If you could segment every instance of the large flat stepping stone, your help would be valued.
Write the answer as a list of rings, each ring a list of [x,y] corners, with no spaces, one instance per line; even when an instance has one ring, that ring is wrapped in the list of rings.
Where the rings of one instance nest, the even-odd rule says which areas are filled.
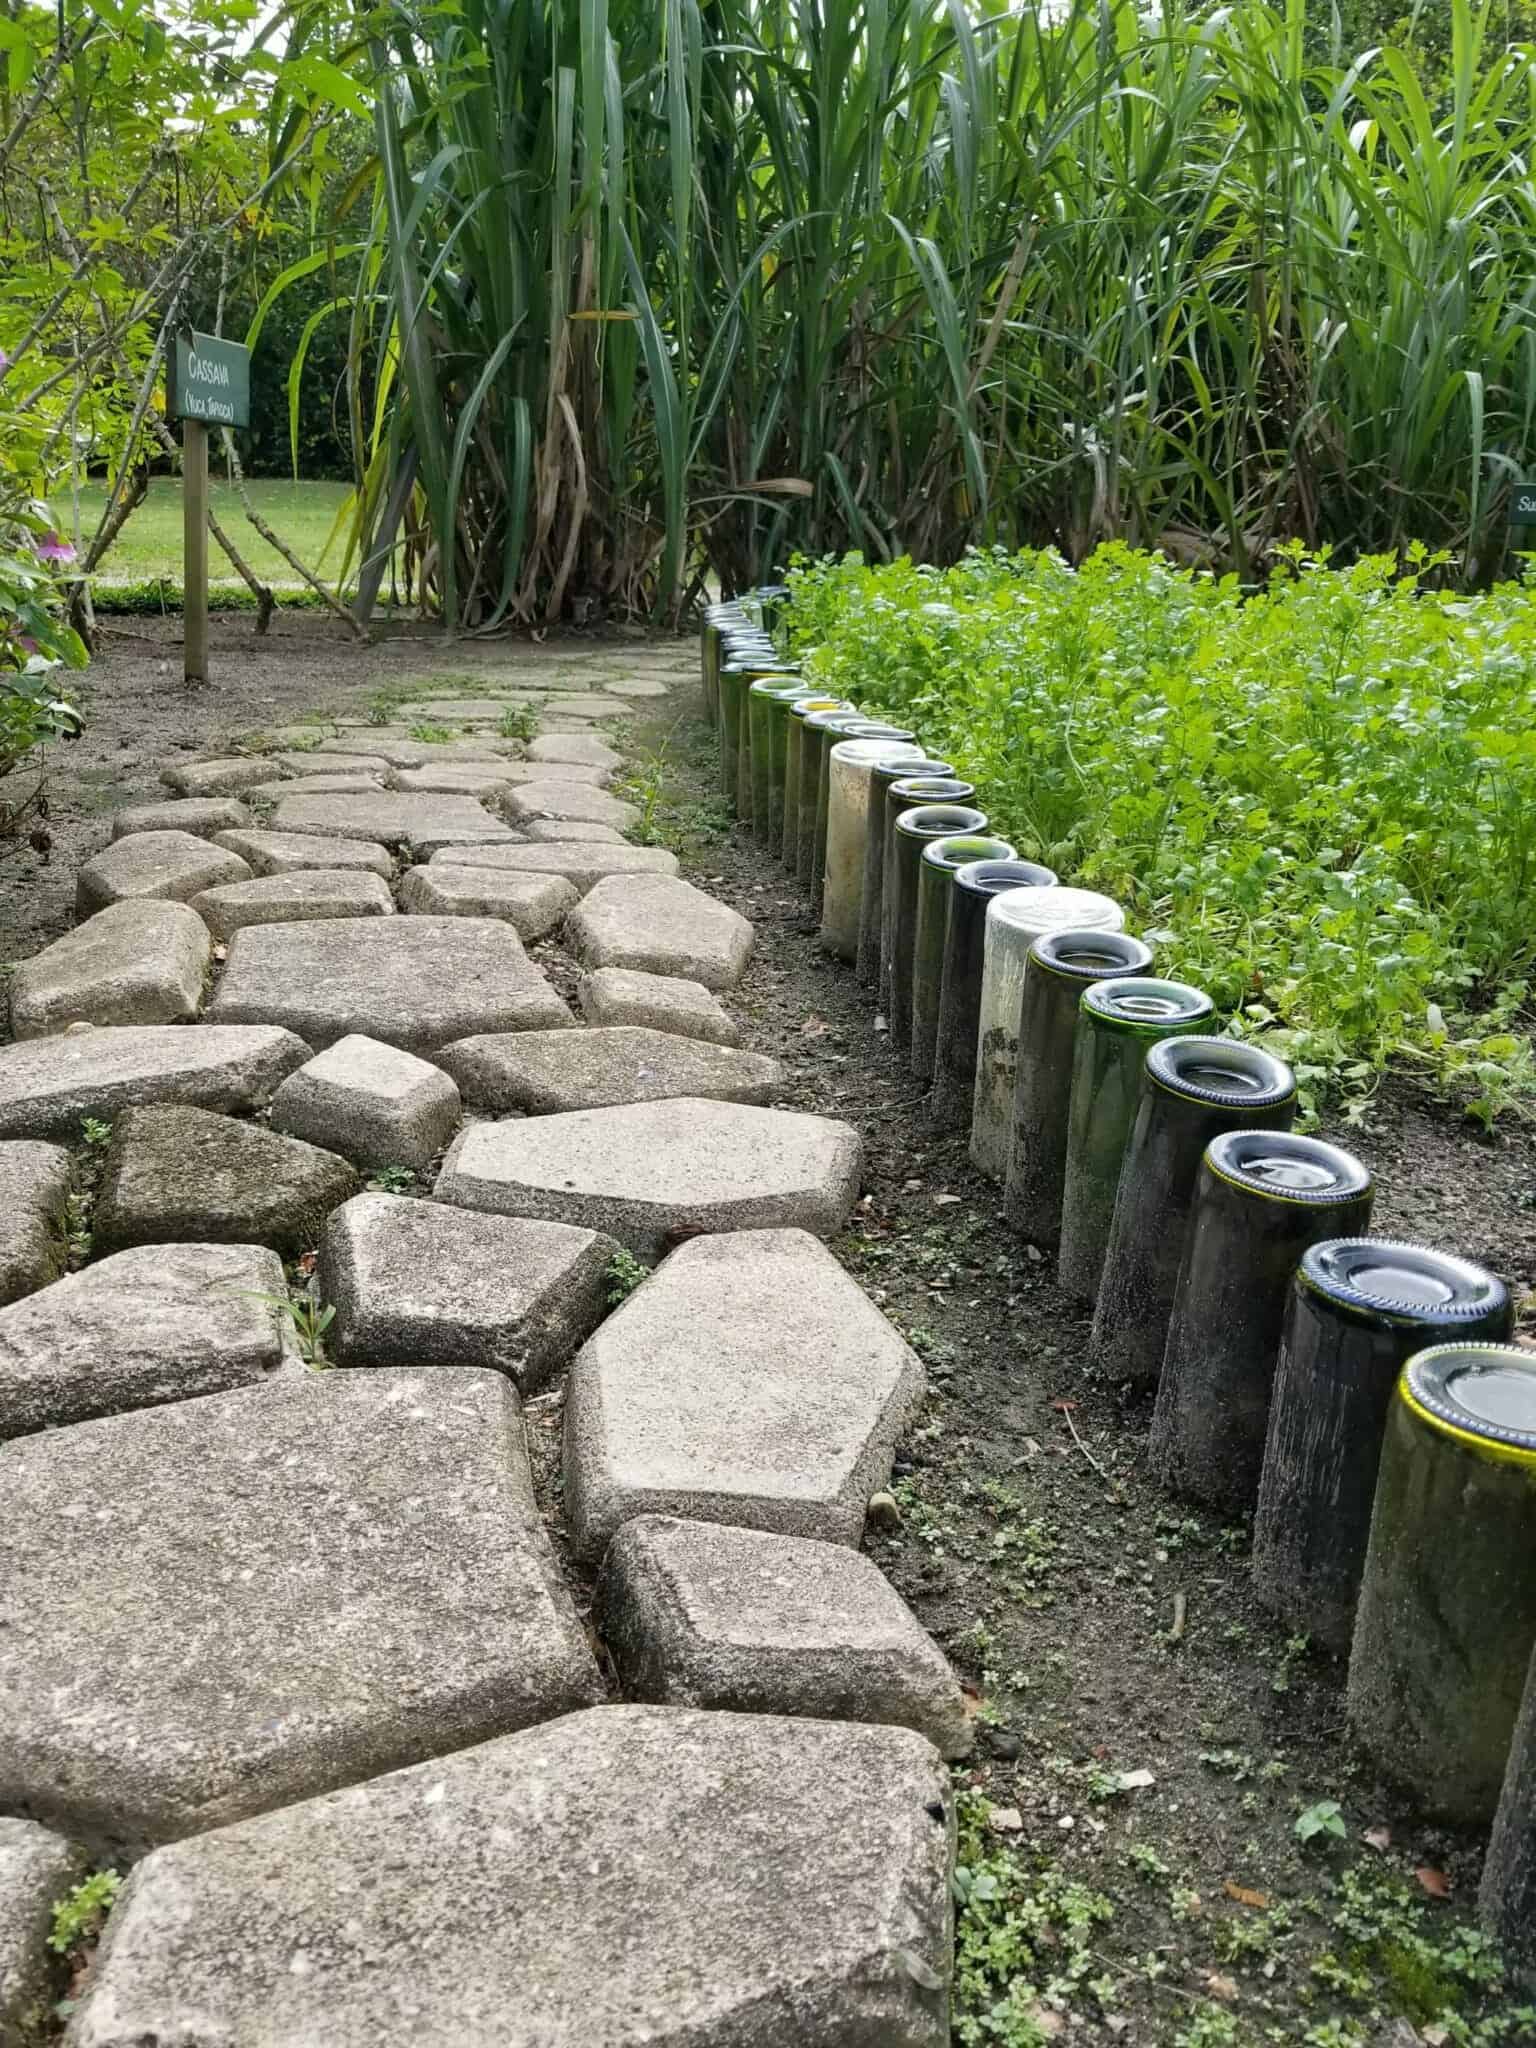
[[[531,781],[512,789],[505,800],[506,813],[516,824],[544,818],[600,823],[620,831],[632,828],[640,819],[639,807],[584,783],[542,779]]]
[[[481,867],[430,863],[410,869],[401,880],[400,900],[403,911],[419,915],[488,917],[506,921],[523,940],[533,941],[552,931],[579,900],[577,889],[566,878],[557,875],[517,874]]]
[[[599,767],[613,772],[623,765],[622,755],[592,734],[545,734],[527,743],[526,754],[530,764],[578,764]]]
[[[296,1358],[278,1304],[287,1297],[282,1265],[277,1253],[257,1246],[182,1243],[134,1248],[106,1257],[0,1311],[0,1437],[11,1438],[107,1415],[220,1392],[262,1381]]]
[[[469,1102],[493,1109],[539,1115],[685,1097],[706,1097],[733,1103],[766,1104],[784,1090],[784,1068],[774,1059],[644,1027],[618,1026],[571,1031],[500,1034],[468,1038],[444,1049],[439,1056]]]
[[[310,1048],[292,1032],[267,1026],[244,1029],[184,1026],[78,1028],[54,1037],[0,1048],[0,1136],[77,1138],[83,1117],[111,1118],[126,1107],[141,1103],[175,1101],[217,1110],[246,1111],[264,1106],[286,1074],[309,1057]]]
[[[202,919],[184,903],[149,899],[119,902],[95,914],[34,957],[18,963],[11,981],[11,1029],[18,1041],[60,1032],[72,1025],[170,1025],[195,1018],[202,1003],[205,978],[211,966],[212,942]]]
[[[268,760],[291,775],[300,777],[321,773],[354,773],[372,777],[382,784],[389,771],[389,765],[383,757],[366,751],[321,754],[317,748],[305,751],[288,751],[269,756]]]
[[[63,1268],[64,1230],[70,1183],[70,1154],[64,1147],[39,1141],[14,1140],[0,1143],[0,1306],[11,1303],[51,1282]]]
[[[674,876],[678,873],[678,858],[666,848],[584,842],[449,847],[433,855],[428,865],[478,866],[511,873],[557,874],[563,877],[583,894],[609,876],[646,874]]]
[[[609,966],[581,976],[576,995],[584,1017],[593,1025],[637,1025],[730,1047],[740,1044],[740,1029],[711,991],[698,981]]]
[[[0,2041],[13,2048],[50,2037],[53,2032],[49,2022],[55,1997],[55,1968],[59,1960],[49,1946],[54,1908],[88,1872],[88,1859],[76,1846],[26,1820],[0,1817]]]
[[[238,794],[265,781],[270,771],[266,759],[249,756],[232,756],[168,765],[161,770],[160,779],[163,785],[188,798],[202,798]]]
[[[470,1126],[451,1146],[436,1186],[436,1199],[491,1212],[572,1222],[608,1232],[639,1253],[654,1253],[675,1235],[795,1225],[827,1235],[841,1226],[856,1199],[861,1165],[861,1142],[849,1125],[819,1117],[696,1098],[677,1099]]]
[[[947,2048],[951,1787],[937,1753],[911,1731],[637,1706],[600,1708],[157,1852],[129,1877],[70,2031],[72,2048],[139,2048],[148,2042],[228,2044],[232,2048],[816,2048]]]
[[[377,794],[290,797],[279,803],[273,815],[273,829],[372,841],[388,845],[408,845],[424,855],[450,845],[511,843],[516,835],[472,797],[382,791]]]
[[[308,870],[347,870],[373,872],[387,881],[394,873],[395,861],[383,845],[310,834],[256,830],[221,832],[216,843],[241,856],[257,876],[281,875]]]
[[[7,1626],[0,1633],[0,1802],[85,1839],[133,1852],[547,1719],[601,1697],[595,1666],[533,1503],[515,1390],[494,1374],[299,1372],[254,1388],[49,1432],[0,1448],[0,1586]],[[88,1537],[89,1570],[60,1571]],[[420,1840],[405,1861],[418,1884]],[[297,1865],[282,1874],[290,1890],[304,1881]],[[233,1978],[225,1952],[216,1975]]]
[[[872,1560],[843,1544],[662,1516],[641,1516],[623,1523],[609,1546],[598,1590],[599,1624],[627,1698],[661,1704],[899,1725],[915,1729],[952,1760],[969,1753],[973,1731],[958,1679],[946,1658]]]
[[[396,906],[387,882],[367,869],[305,869],[279,875],[266,875],[200,892],[190,904],[217,941],[226,942],[246,926],[341,918],[393,916]]]
[[[76,915],[82,921],[112,903],[139,898],[155,898],[185,901],[206,887],[249,878],[252,870],[238,855],[226,848],[183,831],[155,831],[134,834],[114,841],[79,870],[76,887]]]
[[[481,918],[409,916],[382,920],[333,920],[248,928],[237,933],[209,1017],[216,1023],[270,1022],[286,1025],[318,1050],[345,1036],[361,1034],[423,1054],[476,1032],[559,1028],[574,1022],[568,1009],[524,952],[516,932],[504,921]]]
[[[754,932],[748,919],[680,878],[671,876],[612,875],[595,884],[568,920],[567,935],[574,950],[587,968],[618,967],[693,980],[714,991],[733,987],[741,978],[752,952]]]
[[[767,1230],[687,1242],[589,1339],[572,1367],[565,1410],[564,1464],[568,1523],[580,1556],[596,1561],[621,1523],[641,1514],[667,1514],[855,1545],[861,1540],[868,1498],[887,1482],[897,1439],[916,1415],[926,1380],[917,1356],[824,1247],[801,1230]]]
[[[329,1344],[341,1364],[357,1366],[473,1366],[505,1373],[526,1393],[536,1390],[565,1365],[606,1311],[607,1269],[618,1248],[611,1238],[566,1224],[512,1220],[384,1194],[364,1194],[335,1212],[326,1230],[321,1257],[322,1291],[337,1309]]]
[[[613,770],[603,765],[584,763],[549,763],[529,761],[507,764],[508,781],[516,786],[552,783],[601,789],[611,780]]]
[[[623,834],[612,827],[582,820],[552,819],[527,820],[518,827],[528,841],[540,843],[560,843],[571,842],[620,846],[626,844]]]
[[[310,772],[257,785],[248,794],[251,801],[271,805],[293,798],[382,792],[385,786],[384,777],[389,771],[381,766],[374,770],[343,769],[327,772]]]
[[[423,1168],[444,1149],[460,1122],[461,1105],[458,1087],[447,1073],[412,1054],[359,1034],[344,1037],[289,1076],[275,1094],[270,1114],[271,1127],[327,1149],[363,1166]]]
[[[657,678],[632,673],[627,675],[608,678],[604,684],[605,690],[612,695],[627,698],[659,698],[670,694],[670,686]]]
[[[552,695],[546,698],[541,707],[543,715],[550,718],[592,722],[632,716],[632,707],[617,696],[594,694]]]
[[[360,1179],[351,1164],[333,1153],[254,1124],[191,1107],[160,1105],[125,1110],[113,1128],[92,1221],[94,1245],[103,1252],[152,1243],[191,1242],[265,1244],[294,1257],[317,1244],[328,1212],[357,1192]]]
[[[511,785],[515,772],[514,764],[507,762],[483,765],[475,762],[449,763],[428,766],[399,768],[392,771],[393,786],[400,791],[470,795],[485,801],[495,802]]]
[[[393,768],[418,767],[443,762],[494,766],[513,746],[488,736],[474,741],[426,742],[413,739],[403,730],[355,730],[350,737],[327,740],[318,749],[320,756],[345,756],[361,749]]]
[[[111,832],[114,840],[138,833],[166,830],[178,830],[198,836],[211,838],[221,831],[248,826],[253,821],[246,805],[231,798],[200,798],[152,802],[126,808],[115,813]]]
[[[427,698],[412,701],[409,706],[411,713],[426,723],[440,722],[447,725],[498,724],[508,710],[518,708],[526,699],[513,692],[504,696],[477,698]]]

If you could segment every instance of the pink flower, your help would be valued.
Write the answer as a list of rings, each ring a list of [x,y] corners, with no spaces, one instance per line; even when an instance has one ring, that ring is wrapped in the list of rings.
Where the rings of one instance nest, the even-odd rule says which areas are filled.
[[[75,549],[55,531],[51,531],[34,543],[34,552],[39,559],[48,562],[62,563],[72,561],[75,557]]]

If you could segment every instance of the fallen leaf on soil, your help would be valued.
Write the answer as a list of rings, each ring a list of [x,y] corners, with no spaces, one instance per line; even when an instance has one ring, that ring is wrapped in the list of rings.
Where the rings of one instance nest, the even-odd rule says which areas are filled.
[[[1390,1848],[1392,1837],[1390,1828],[1384,1824],[1364,1830],[1362,1837],[1366,1844],[1383,1853]]]
[[[1269,1897],[1266,1893],[1239,1885],[1234,1881],[1229,1879],[1224,1881],[1224,1888],[1226,1895],[1241,1905],[1257,1910],[1266,1909],[1270,1903]]]
[[[1445,2027],[1433,2026],[1423,2030],[1418,2038],[1424,2043],[1426,2048],[1446,2048],[1450,2040],[1449,2032]]]
[[[296,1263],[297,1271],[306,1278],[314,1273],[319,1255],[315,1252],[308,1252],[300,1256]]]
[[[988,1825],[996,1833],[1021,1833],[1024,1825],[1022,1814],[1019,1809],[1014,1807],[994,1807],[988,1815]]]
[[[1229,1976],[1213,1971],[1204,1973],[1204,1982],[1207,1989],[1213,1997],[1228,2002],[1235,2002],[1240,1994],[1237,1982]]]
[[[1432,1866],[1425,1865],[1417,1867],[1414,1874],[1421,1887],[1431,1896],[1439,1898],[1448,1897],[1453,1889],[1452,1882],[1443,1872]]]
[[[1031,2023],[1042,2036],[1049,2039],[1058,2037],[1064,2029],[1065,2021],[1061,2015],[1049,2009],[1037,2005],[1031,2011],[1028,2016]]]
[[[1072,1413],[1076,1411],[1078,1405],[1074,1400],[1064,1399],[1055,1399],[1051,1404],[1054,1411],[1065,1414]]]
[[[1132,1771],[1118,1773],[1117,1790],[1121,1792],[1150,1788],[1156,1783],[1155,1775],[1148,1769],[1143,1768]]]
[[[824,1037],[828,1033],[829,1027],[825,1019],[818,1014],[814,1013],[806,1019],[801,1028],[803,1035],[813,1038]]]
[[[934,1198],[934,1206],[948,1206],[960,1203],[964,1199],[956,1194],[937,1194]]]

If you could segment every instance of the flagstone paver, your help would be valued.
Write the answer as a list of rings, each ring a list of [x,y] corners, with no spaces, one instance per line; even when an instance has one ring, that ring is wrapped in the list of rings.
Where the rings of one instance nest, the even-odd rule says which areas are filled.
[[[607,876],[639,874],[677,875],[677,856],[665,848],[580,842],[447,848],[432,856],[431,865],[467,865],[520,873],[558,874],[568,879],[579,892],[585,893]]]
[[[88,1859],[77,1846],[27,1820],[0,1817],[0,2040],[10,2048],[45,2039],[55,1994],[55,1973],[59,1960],[49,1946],[55,1903],[66,1897],[89,1868]]]
[[[946,1658],[872,1560],[845,1545],[664,1516],[641,1516],[623,1523],[609,1546],[599,1586],[597,1612],[605,1641],[627,1697],[652,1703],[903,1725],[917,1730],[952,1760],[970,1752],[973,1729],[958,1680]]]
[[[362,1166],[424,1168],[447,1144],[461,1120],[459,1088],[447,1073],[410,1053],[361,1035],[348,1035],[288,1076],[274,1097],[269,1118],[273,1128],[330,1150]]]
[[[472,797],[384,791],[374,794],[290,797],[278,804],[271,820],[276,830],[368,840],[388,845],[409,845],[426,855],[444,846],[512,842],[516,835]]]
[[[11,982],[11,1029],[18,1041],[60,1032],[70,1025],[156,1025],[187,1021],[198,1015],[213,947],[204,921],[184,903],[150,898],[118,902],[98,912],[40,953],[17,964]]]
[[[570,720],[579,723],[633,716],[633,706],[622,699],[611,695],[586,694],[550,696],[544,700],[540,710],[546,718]]]
[[[434,1192],[439,1200],[498,1213],[573,1222],[609,1232],[636,1251],[650,1254],[679,1234],[798,1225],[825,1235],[840,1227],[856,1198],[861,1166],[861,1142],[850,1126],[821,1117],[695,1098],[676,1099],[469,1126],[451,1146]]]
[[[483,867],[427,864],[410,869],[403,877],[400,890],[400,906],[407,913],[498,918],[509,923],[523,940],[534,941],[554,929],[580,899],[573,884],[558,875],[514,874]]]
[[[614,875],[597,882],[570,916],[567,928],[572,948],[587,968],[618,967],[690,979],[718,992],[738,983],[752,953],[754,927],[739,913],[678,877]]]
[[[308,772],[258,785],[247,793],[249,802],[272,805],[292,798],[346,794],[364,794],[383,790],[387,769],[370,770],[340,769],[334,772]]]
[[[395,914],[395,902],[386,881],[368,869],[304,869],[276,875],[266,875],[200,892],[190,904],[217,941],[226,942],[246,926],[342,918],[376,917]]]
[[[784,1068],[772,1058],[650,1028],[625,1025],[556,1032],[529,1032],[471,1037],[445,1048],[438,1057],[457,1081],[467,1101],[499,1111],[539,1115],[682,1097],[708,1097],[727,1102],[767,1104],[785,1089]]]
[[[352,1366],[470,1366],[507,1373],[526,1394],[564,1366],[606,1311],[607,1269],[618,1247],[610,1237],[570,1225],[509,1219],[371,1192],[348,1203],[329,1219],[321,1256],[321,1291],[337,1308],[332,1348],[340,1364]]]
[[[396,768],[391,771],[392,787],[404,792],[469,795],[492,803],[510,788],[517,773],[517,764],[509,762],[494,765],[464,762],[409,768]]]
[[[608,966],[583,975],[576,991],[583,1017],[594,1026],[637,1025],[726,1046],[740,1045],[741,1030],[709,989],[696,980]]]
[[[472,765],[492,765],[514,752],[514,744],[489,735],[470,741],[428,742],[415,740],[404,730],[362,729],[349,737],[324,741],[318,751],[321,756],[348,754],[355,750],[365,750],[394,768],[409,768],[444,762]]]
[[[758,1230],[683,1243],[588,1341],[572,1366],[565,1409],[564,1467],[569,1528],[579,1554],[596,1562],[621,1523],[640,1514],[670,1514],[858,1545],[870,1496],[886,1484],[897,1438],[917,1413],[926,1380],[916,1355],[825,1247],[802,1230]]]
[[[472,917],[399,916],[387,919],[318,921],[246,928],[235,935],[209,1018],[217,1024],[270,1023],[286,1025],[317,1051],[355,1032],[423,1054],[476,1032],[558,1028],[574,1022],[566,1006],[526,955],[515,931],[502,920]]]
[[[640,821],[639,807],[585,783],[558,780],[552,768],[550,778],[529,781],[511,789],[505,800],[506,813],[516,824],[542,818],[574,820],[603,824],[620,831],[631,829]]]
[[[111,1118],[132,1104],[173,1101],[219,1110],[242,1111],[264,1107],[284,1075],[309,1057],[310,1047],[291,1031],[265,1026],[245,1029],[184,1026],[75,1027],[61,1035],[0,1048],[0,1136],[78,1138],[83,1117]]]
[[[221,831],[248,826],[253,820],[246,804],[231,798],[189,798],[140,804],[115,812],[111,834],[114,840],[138,833],[167,830],[179,830],[210,839]]]
[[[621,846],[625,844],[624,835],[613,827],[584,820],[566,819],[537,819],[521,821],[518,829],[528,841],[539,843],[564,843],[569,842]]]
[[[410,711],[425,722],[440,722],[445,725],[498,724],[508,711],[517,709],[528,700],[514,691],[504,696],[480,698],[428,698],[412,701],[409,706]]]
[[[140,832],[114,841],[79,869],[76,891],[76,915],[82,920],[112,903],[139,898],[186,900],[203,889],[225,882],[248,879],[252,869],[237,855],[226,848],[183,831]]]
[[[381,782],[388,776],[390,764],[380,756],[361,750],[355,753],[321,753],[317,748],[305,751],[282,752],[267,758],[294,776],[306,776],[317,773],[355,773],[373,776]]]
[[[946,2048],[951,1786],[935,1750],[908,1730],[634,1706],[591,1710],[157,1852],[130,1877],[68,2033],[70,2048],[141,2048],[146,2042],[215,2042],[262,2048],[323,2041],[327,2048],[760,2048]]]
[[[241,830],[219,834],[216,843],[241,856],[257,876],[280,875],[315,869],[371,871],[387,881],[394,874],[395,860],[383,845],[319,835],[265,830]]]
[[[94,1244],[101,1252],[150,1243],[197,1242],[267,1244],[293,1257],[316,1245],[327,1213],[359,1190],[359,1177],[351,1164],[334,1153],[255,1124],[194,1107],[156,1105],[126,1110],[116,1122],[106,1155],[92,1222]]]
[[[70,1155],[64,1147],[40,1141],[15,1140],[0,1142],[0,1307],[14,1301],[55,1279],[63,1266],[65,1217],[71,1177]]]
[[[620,677],[610,677],[603,686],[611,694],[625,698],[658,698],[670,694],[669,684],[658,679],[637,674],[631,674]]]
[[[105,1847],[139,1848],[226,1823],[548,1718],[601,1697],[597,1671],[533,1504],[516,1393],[506,1380],[486,1372],[300,1372],[251,1388],[48,1432],[0,1448],[0,1578],[7,1626],[0,1633],[0,1802]],[[215,1975],[232,1987],[245,1962],[221,1939]],[[89,1533],[90,1570],[60,1571]],[[411,1886],[420,1878],[419,1841],[399,1866]],[[458,1920],[436,1896],[430,1910],[442,1926]],[[281,1883],[291,1892],[303,1868],[285,1861]],[[335,2040],[328,2025],[308,2026],[308,2038]]]
[[[582,764],[616,770],[622,765],[623,757],[605,742],[592,735],[582,734],[540,735],[527,744],[526,753],[529,764]]]
[[[231,795],[255,786],[268,778],[270,771],[266,760],[259,756],[230,756],[183,763],[171,763],[162,768],[159,778],[162,784],[183,796],[197,798]]]
[[[277,1305],[287,1298],[282,1264],[275,1251],[252,1245],[184,1243],[131,1248],[105,1257],[0,1311],[0,1438],[11,1438],[107,1415],[215,1393],[266,1380],[282,1368],[298,1369],[289,1331]]]

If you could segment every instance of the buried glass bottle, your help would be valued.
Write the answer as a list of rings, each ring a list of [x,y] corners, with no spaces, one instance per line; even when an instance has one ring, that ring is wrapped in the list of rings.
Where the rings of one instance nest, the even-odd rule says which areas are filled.
[[[952,878],[948,903],[930,1111],[957,1121],[972,1115],[984,964],[987,909],[993,897],[1018,888],[1052,888],[1058,881],[1052,869],[1011,855],[958,867]]]
[[[868,819],[870,780],[873,770],[884,763],[902,769],[922,759],[922,749],[914,743],[881,738],[855,737],[837,740],[831,748],[828,810],[822,894],[821,946],[850,964],[857,956]]]
[[[1511,1332],[1511,1303],[1502,1281],[1476,1264],[1421,1246],[1379,1238],[1330,1239],[1305,1251],[1292,1282],[1274,1381],[1254,1532],[1251,1578],[1259,1602],[1325,1648],[1344,1653],[1350,1645],[1378,1475],[1383,1434],[1399,1374],[1408,1357],[1441,1339],[1502,1340]]]
[[[750,685],[747,697],[751,739],[754,838],[764,847],[776,852],[782,840],[784,747],[781,720],[787,716],[788,704],[803,694],[811,694],[810,687],[795,677],[758,679]]]
[[[745,626],[745,615],[739,605],[727,602],[710,605],[706,610],[701,635],[701,682],[707,719],[713,724],[719,724],[719,674],[723,646],[728,630]]]
[[[864,714],[853,706],[833,710],[807,713],[801,721],[800,769],[797,793],[797,845],[796,876],[804,893],[810,895],[816,866],[817,809],[822,749],[849,735],[852,726],[870,723]]]
[[[819,911],[824,890],[830,796],[831,755],[840,739],[882,740],[896,746],[913,746],[913,760],[922,758],[923,751],[909,729],[866,716],[847,725],[840,733],[826,732],[821,737],[816,820],[812,870],[811,901],[813,910]]]
[[[1350,1661],[1346,1711],[1355,1734],[1382,1774],[1412,1793],[1416,1804],[1436,1819],[1466,1827],[1486,1827],[1498,1811],[1536,1636],[1536,1354],[1510,1346],[1456,1343],[1423,1350],[1407,1361],[1389,1404]]]
[[[926,756],[902,763],[877,763],[870,771],[866,803],[865,862],[860,901],[860,925],[857,956],[857,978],[862,986],[878,991],[880,982],[887,818],[886,796],[893,782],[915,778],[953,782],[955,773],[950,763]]]
[[[876,999],[878,1008],[890,1018],[892,999],[891,993],[898,931],[900,895],[905,877],[898,870],[896,856],[896,821],[907,809],[934,804],[966,805],[975,792],[974,785],[956,776],[934,776],[916,773],[886,782],[884,802],[884,838],[883,887],[881,911],[880,964]],[[966,828],[951,826],[951,834]]]
[[[913,1073],[926,1081],[933,1076],[942,994],[943,969],[953,877],[957,869],[985,861],[1006,861],[1014,858],[1014,847],[1004,840],[972,835],[932,840],[922,848],[917,874],[912,983],[910,1058]]]
[[[1149,1444],[1150,1469],[1163,1487],[1233,1516],[1253,1512],[1258,1496],[1273,1383],[1292,1277],[1307,1247],[1326,1239],[1363,1234],[1368,1229],[1374,1193],[1371,1175],[1351,1154],[1316,1139],[1277,1131],[1226,1131],[1211,1141],[1202,1163],[1166,1346]]]
[[[1089,987],[1082,997],[1070,1100],[1057,1275],[1058,1287],[1081,1303],[1091,1305],[1098,1295],[1125,1151],[1140,1099],[1146,1052],[1163,1038],[1206,1031],[1215,1013],[1211,997],[1187,984],[1153,978],[1130,977]]]
[[[1120,932],[1070,928],[1043,934],[1030,946],[1023,984],[1004,1211],[1007,1221],[1033,1244],[1054,1250],[1059,1240],[1073,1068],[1083,992],[1096,982],[1145,975],[1153,960],[1152,949],[1141,940]]]
[[[1486,1854],[1479,1894],[1479,1918],[1516,1982],[1529,1991],[1536,1991],[1536,1657],[1533,1653],[1506,1766],[1503,1787]]]
[[[1225,1128],[1287,1129],[1296,1112],[1295,1079],[1288,1065],[1252,1044],[1222,1038],[1183,1036],[1161,1039],[1146,1055],[1137,1110],[1123,1161],[1093,1325],[1091,1352],[1094,1363],[1110,1378],[1150,1391],[1159,1377],[1197,1179],[1206,1145]]]
[[[722,792],[740,820],[751,822],[749,689],[754,680],[791,680],[791,670],[774,658],[739,654],[732,648],[720,667],[720,771]]]
[[[887,887],[892,903],[892,962],[886,1008],[891,1045],[899,1058],[910,1059],[913,1006],[913,978],[922,851],[928,840],[985,834],[988,821],[984,813],[971,807],[966,800],[975,792],[969,783],[952,782],[950,793],[942,799],[910,806],[896,811],[887,859]]]
[[[975,1165],[999,1183],[1006,1180],[1016,1088],[1020,1022],[1029,949],[1043,934],[1060,928],[1118,932],[1124,921],[1122,909],[1103,894],[1059,886],[1011,892],[996,897],[987,909],[969,1155]]]
[[[782,863],[792,876],[797,872],[804,719],[813,712],[827,711],[854,714],[856,709],[849,700],[823,695],[808,694],[790,702],[786,715],[782,855]]]

